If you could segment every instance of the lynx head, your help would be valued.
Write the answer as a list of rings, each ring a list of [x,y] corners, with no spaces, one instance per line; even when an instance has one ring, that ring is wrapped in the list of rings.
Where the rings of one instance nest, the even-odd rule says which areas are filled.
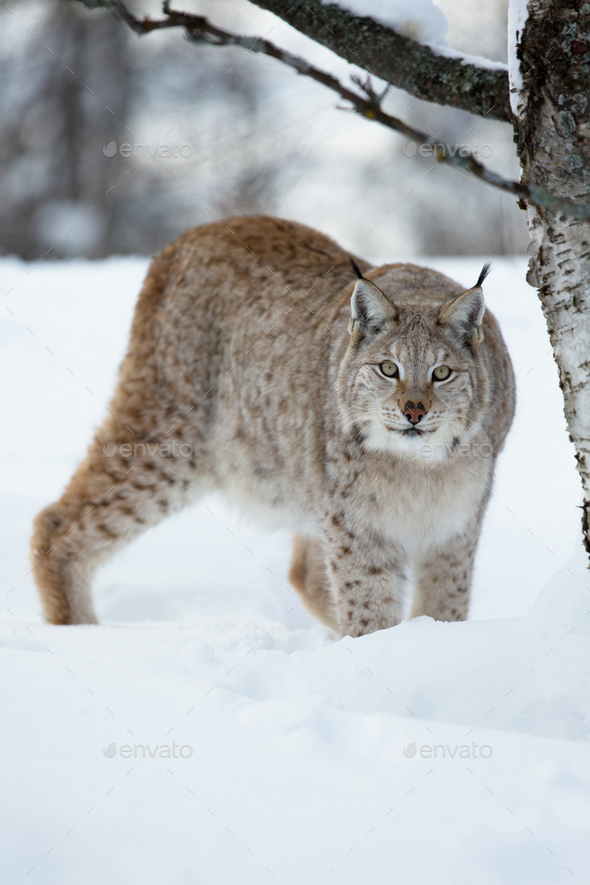
[[[429,460],[446,458],[482,418],[488,387],[487,374],[481,351],[485,305],[481,286],[490,268],[485,265],[474,287],[465,291],[442,274],[412,265],[398,265],[375,272],[381,287],[364,278],[353,262],[358,278],[351,298],[350,340],[340,368],[338,383],[339,403],[345,426],[367,448],[405,455],[422,455]]]

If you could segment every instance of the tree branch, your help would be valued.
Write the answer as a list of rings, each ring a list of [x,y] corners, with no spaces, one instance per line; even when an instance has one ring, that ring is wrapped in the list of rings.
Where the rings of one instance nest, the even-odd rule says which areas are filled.
[[[122,0],[82,0],[92,8],[102,7],[113,10],[140,36],[156,30],[182,27],[191,41],[216,45],[234,45],[272,57],[304,75],[330,89],[352,105],[354,111],[368,120],[376,121],[414,141],[430,145],[433,149],[433,155],[438,161],[472,174],[486,183],[542,208],[581,220],[590,220],[590,207],[552,194],[544,188],[533,184],[525,184],[507,179],[488,169],[472,155],[459,150],[458,144],[452,151],[435,136],[427,135],[383,111],[381,105],[387,90],[379,95],[374,90],[368,77],[363,83],[359,77],[352,78],[362,94],[354,92],[342,85],[334,76],[311,65],[303,59],[276,46],[267,39],[237,35],[213,25],[205,17],[171,10],[166,0],[163,7],[166,18],[158,20],[146,18],[140,20],[130,13]]]
[[[399,34],[367,17],[356,15],[336,5],[325,4],[319,0],[251,0],[254,4],[275,14],[296,29],[341,57],[419,99],[464,110],[491,119],[512,122],[513,118],[508,97],[510,87],[506,70],[489,69],[437,54],[431,48]]]

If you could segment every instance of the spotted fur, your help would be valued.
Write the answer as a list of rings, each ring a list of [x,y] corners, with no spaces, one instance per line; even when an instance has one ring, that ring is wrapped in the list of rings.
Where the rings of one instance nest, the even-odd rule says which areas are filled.
[[[441,274],[415,265],[397,264],[374,268],[357,258],[361,279],[354,277],[347,254],[327,237],[298,224],[267,217],[235,218],[189,231],[154,258],[138,301],[128,347],[108,414],[61,498],[37,515],[32,542],[33,571],[48,621],[59,624],[96,622],[90,590],[93,574],[114,552],[168,515],[216,488],[251,514],[296,532],[290,579],[309,609],[338,633],[356,636],[399,623],[408,584],[415,584],[414,613],[452,621],[467,617],[474,555],[496,461],[514,414],[514,382],[510,360],[496,321],[483,304],[480,282],[469,291]],[[449,364],[457,374],[443,384],[432,381],[432,366]],[[378,367],[386,359],[400,366],[397,378],[386,378]],[[164,445],[172,436],[185,454],[170,454]]]

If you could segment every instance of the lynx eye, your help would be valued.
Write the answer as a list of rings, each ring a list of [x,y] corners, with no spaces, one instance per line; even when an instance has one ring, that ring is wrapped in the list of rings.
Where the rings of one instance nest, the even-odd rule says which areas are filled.
[[[390,361],[386,361],[380,364],[381,373],[387,377],[392,378],[398,376],[398,368],[396,364]]]
[[[434,380],[439,381],[443,381],[449,378],[452,371],[449,366],[444,365],[436,367],[433,371],[433,376]]]

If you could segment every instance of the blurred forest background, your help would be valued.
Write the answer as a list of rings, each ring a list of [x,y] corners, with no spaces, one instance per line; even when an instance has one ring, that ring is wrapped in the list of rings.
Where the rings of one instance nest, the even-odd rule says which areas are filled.
[[[26,259],[76,257],[100,258],[114,254],[152,254],[189,227],[232,214],[270,213],[305,222],[332,235],[346,248],[373,259],[404,259],[426,255],[511,254],[525,252],[528,239],[524,218],[513,199],[428,158],[405,156],[403,138],[336,107],[335,96],[271,60],[240,49],[191,45],[180,32],[160,32],[140,39],[105,10],[90,11],[74,0],[16,0],[0,11],[0,250]],[[508,177],[519,177],[510,126],[416,100],[392,88],[386,108],[421,129],[430,128],[442,142],[485,146],[485,163]],[[326,68],[347,82],[356,69],[244,0],[179,0],[175,7],[207,15],[215,23],[245,34],[260,34]],[[449,22],[448,45],[461,51],[505,62],[507,0],[439,0]],[[132,11],[158,16],[159,4],[129,2]],[[120,156],[120,145],[131,145],[132,156]]]

